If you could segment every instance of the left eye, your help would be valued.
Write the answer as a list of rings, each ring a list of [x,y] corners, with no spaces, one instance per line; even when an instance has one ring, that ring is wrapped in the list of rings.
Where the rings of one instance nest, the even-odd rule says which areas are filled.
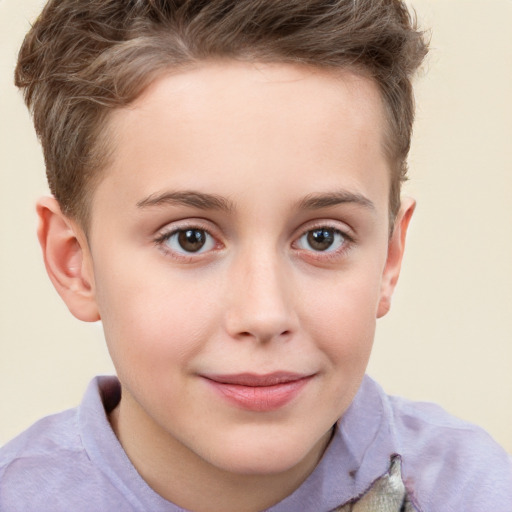
[[[178,230],[168,236],[164,243],[173,251],[180,253],[201,253],[213,249],[215,242],[212,236],[206,231],[202,229],[192,228],[190,229],[186,229]]]
[[[318,228],[308,231],[301,236],[298,241],[297,244],[300,249],[312,250],[316,252],[333,252],[340,248],[345,243],[345,238],[341,232],[333,228],[325,227]]]

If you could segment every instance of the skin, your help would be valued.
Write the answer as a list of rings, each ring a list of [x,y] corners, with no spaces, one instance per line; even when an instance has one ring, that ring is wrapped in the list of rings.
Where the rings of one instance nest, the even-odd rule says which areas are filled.
[[[91,226],[86,236],[79,224],[62,215],[54,198],[39,201],[39,235],[49,275],[73,314],[84,321],[102,320],[109,349],[122,385],[122,400],[110,417],[115,432],[136,469],[155,491],[182,507],[202,512],[257,511],[273,505],[294,491],[313,470],[330,439],[333,425],[349,406],[362,380],[373,343],[376,319],[387,312],[400,269],[407,227],[415,204],[405,200],[390,238],[388,222],[389,168],[383,149],[384,109],[375,83],[346,71],[334,73],[290,65],[223,63],[214,63],[158,79],[134,104],[111,115],[109,130],[115,141],[113,160],[93,194]],[[305,385],[286,404],[269,411],[246,410],[223,398],[205,376],[246,372],[261,375],[283,370],[307,377]],[[178,234],[192,228],[207,241],[197,253],[180,246]],[[322,246],[311,244],[312,234],[330,235]]]

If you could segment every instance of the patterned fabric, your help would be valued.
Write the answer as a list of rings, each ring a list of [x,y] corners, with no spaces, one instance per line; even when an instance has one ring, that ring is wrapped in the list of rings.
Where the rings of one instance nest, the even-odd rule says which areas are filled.
[[[370,488],[360,499],[337,508],[331,512],[414,512],[415,510],[411,503],[409,502],[401,474],[401,464],[400,457],[397,456],[392,458],[388,473],[376,480]]]

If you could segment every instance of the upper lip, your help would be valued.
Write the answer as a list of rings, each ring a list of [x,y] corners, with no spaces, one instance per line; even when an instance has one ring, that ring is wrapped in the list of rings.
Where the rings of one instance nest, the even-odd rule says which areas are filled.
[[[204,377],[217,383],[255,387],[261,387],[277,385],[297,381],[311,376],[310,374],[306,374],[283,371],[274,372],[265,374],[245,373],[214,375],[205,375]]]

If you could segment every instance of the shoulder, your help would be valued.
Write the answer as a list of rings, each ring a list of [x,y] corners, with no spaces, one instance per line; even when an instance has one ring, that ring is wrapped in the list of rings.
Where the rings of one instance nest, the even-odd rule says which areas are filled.
[[[78,424],[78,409],[72,409],[67,411],[41,419],[20,435],[0,448],[0,510],[12,512],[56,512],[71,510],[78,512],[88,510],[103,510],[114,509],[122,500],[120,494],[104,475],[91,461],[83,445]]]
[[[46,487],[55,485],[56,478],[62,479],[64,474],[62,467],[73,467],[80,456],[80,442],[77,437],[76,420],[76,410],[69,410],[40,420],[0,449],[0,509],[17,510],[22,505],[30,509],[27,503],[31,496],[37,494]]]
[[[392,413],[392,420],[402,458],[402,471],[405,484],[421,512],[458,511],[475,512],[483,510],[493,510],[493,512],[510,512],[512,508],[512,463],[509,455],[483,429],[454,417],[435,404],[409,401],[399,397],[387,397]]]
[[[49,466],[51,461],[55,462],[64,458],[68,459],[80,453],[80,441],[77,433],[76,422],[76,410],[69,410],[64,412],[43,418],[29,428],[0,449],[0,481],[2,486],[7,486],[6,482],[14,482],[19,475],[24,475],[29,468],[36,469]]]

